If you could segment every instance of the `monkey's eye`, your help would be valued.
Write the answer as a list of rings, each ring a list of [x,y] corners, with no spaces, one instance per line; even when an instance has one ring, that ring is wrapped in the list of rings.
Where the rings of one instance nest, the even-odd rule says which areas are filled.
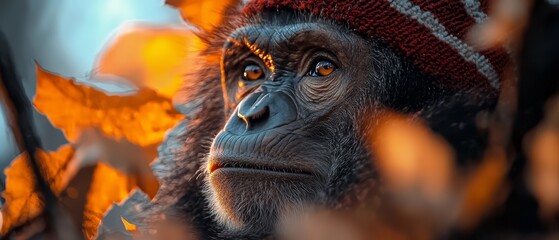
[[[259,66],[254,64],[250,64],[246,66],[243,73],[243,79],[249,81],[253,81],[261,79],[264,75],[262,68]]]
[[[318,61],[315,65],[313,69],[312,68],[308,74],[310,76],[316,77],[323,76],[327,76],[334,72],[335,68],[336,68],[334,64],[329,61],[323,60],[322,61]]]

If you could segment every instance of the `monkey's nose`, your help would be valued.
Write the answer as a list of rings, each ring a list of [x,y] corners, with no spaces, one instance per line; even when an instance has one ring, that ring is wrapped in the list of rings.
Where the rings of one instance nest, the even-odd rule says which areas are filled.
[[[285,93],[279,92],[258,92],[250,95],[240,102],[235,113],[230,118],[225,126],[225,130],[238,135],[255,133],[272,129],[287,124],[296,120],[297,118],[297,109],[294,102]]]
[[[258,123],[264,121],[268,118],[269,112],[269,104],[270,94],[255,94],[250,96],[241,102],[239,109],[237,113],[237,116],[244,121],[248,128],[249,127],[254,126]]]

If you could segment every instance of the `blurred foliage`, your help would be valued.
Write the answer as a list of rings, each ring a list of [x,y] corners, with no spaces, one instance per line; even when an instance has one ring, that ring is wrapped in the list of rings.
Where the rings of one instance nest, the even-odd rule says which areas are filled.
[[[199,27],[204,30],[211,30],[220,25],[227,8],[228,7],[238,3],[238,0],[206,0],[202,1],[192,0],[166,0],[166,4],[174,7],[180,10],[182,17],[187,21]]]
[[[127,96],[112,96],[88,86],[78,84],[74,81],[66,79],[43,70],[39,67],[37,71],[37,93],[33,103],[38,111],[45,114],[54,126],[62,130],[67,139],[72,142],[76,141],[82,129],[92,127],[98,128],[103,134],[118,139],[124,137],[133,143],[143,146],[153,145],[161,142],[166,131],[171,128],[182,118],[181,114],[174,110],[171,100],[158,94],[153,90],[145,88],[139,89],[137,93]]]
[[[46,174],[53,190],[60,196],[61,192],[66,191],[63,197],[76,198],[81,195],[86,196],[81,217],[84,235],[89,239],[96,235],[98,226],[109,206],[126,198],[131,190],[138,186],[152,198],[158,190],[158,184],[148,164],[155,158],[156,146],[161,143],[166,132],[180,121],[184,116],[174,110],[171,99],[157,94],[153,89],[141,88],[135,94],[123,96],[110,95],[94,88],[78,84],[74,81],[49,73],[37,67],[37,95],[34,101],[36,108],[47,116],[53,125],[61,129],[71,144],[61,147],[58,152],[41,154],[42,167]],[[12,228],[38,217],[43,207],[33,184],[33,176],[22,154],[6,172],[7,178],[6,203],[2,208],[4,219],[2,230],[3,235]],[[66,188],[82,169],[88,166],[95,166],[88,187],[84,189]]]
[[[167,98],[172,98],[183,83],[183,76],[192,63],[188,61],[196,54],[199,47],[197,44],[198,39],[192,32],[184,28],[161,27],[149,26],[136,24],[133,26],[128,26],[122,29],[118,37],[108,44],[107,48],[101,55],[96,64],[95,77],[103,79],[103,75],[115,75],[123,78],[137,86],[144,87],[154,90],[160,95]]]
[[[43,206],[39,193],[36,192],[35,177],[31,170],[25,153],[17,157],[5,171],[6,177],[6,189],[2,194],[7,203],[2,208],[3,221],[2,234],[4,234],[13,227],[26,222],[33,218],[37,217],[41,214]],[[64,190],[65,184],[68,180],[64,173],[74,153],[74,149],[70,146],[66,145],[59,148],[57,152],[48,153],[43,151],[39,152],[37,158],[51,188],[58,195]]]

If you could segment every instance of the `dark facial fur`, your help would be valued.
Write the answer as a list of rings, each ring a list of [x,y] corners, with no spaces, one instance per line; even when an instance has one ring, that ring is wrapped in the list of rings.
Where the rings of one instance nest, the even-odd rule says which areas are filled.
[[[166,179],[154,206],[164,212],[185,214],[200,231],[202,236],[262,236],[272,232],[281,214],[298,209],[308,204],[336,207],[355,190],[376,178],[371,153],[365,144],[366,120],[374,118],[374,111],[388,109],[421,117],[455,147],[459,161],[464,163],[479,156],[485,144],[483,134],[476,130],[474,118],[479,111],[492,108],[495,94],[478,93],[477,89],[455,89],[443,86],[434,79],[419,72],[397,52],[386,47],[381,41],[369,40],[329,21],[303,14],[286,11],[273,11],[251,19],[237,19],[207,37],[209,47],[202,55],[202,67],[188,77],[183,108],[190,114],[187,126],[188,132],[176,139],[184,146],[172,153],[178,167]],[[309,72],[317,62],[326,60],[335,64],[336,70],[327,76],[311,76]],[[261,79],[248,81],[242,78],[243,71],[248,64],[260,66],[264,73]],[[199,168],[197,178],[193,173]]]
[[[207,191],[218,220],[232,229],[254,232],[267,232],[272,230],[279,214],[290,208],[296,208],[310,202],[324,203],[330,200],[334,178],[339,174],[341,163],[351,161],[354,166],[368,157],[365,151],[359,151],[360,140],[355,131],[359,112],[374,101],[367,100],[367,91],[372,73],[368,42],[328,22],[316,21],[311,23],[294,21],[287,24],[279,24],[273,21],[265,21],[238,29],[230,35],[224,46],[222,61],[222,80],[227,110],[231,114],[224,128],[215,138],[208,157]],[[331,61],[337,69],[328,76],[317,77],[308,76],[314,64],[321,60]],[[247,64],[257,64],[266,70],[261,80],[247,81],[242,79],[242,71]],[[370,71],[357,71],[357,69],[370,69]]]

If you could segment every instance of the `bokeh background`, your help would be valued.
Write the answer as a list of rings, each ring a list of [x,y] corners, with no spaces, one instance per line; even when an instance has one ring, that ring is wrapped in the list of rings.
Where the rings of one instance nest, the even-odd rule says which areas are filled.
[[[41,1],[27,0],[1,0],[0,5],[0,29],[6,36],[11,46],[17,69],[23,80],[27,96],[32,99],[36,91],[36,73],[35,62],[49,71],[63,76],[72,77],[87,84],[91,84],[110,92],[119,92],[129,90],[125,86],[95,82],[90,79],[91,73],[95,70],[94,63],[103,49],[117,33],[131,23],[142,23],[158,26],[175,26],[181,28],[189,27],[182,19],[178,10],[164,4],[164,0],[100,0],[92,1],[58,0]],[[3,108],[0,120],[0,159],[1,181],[6,180],[2,170],[19,154],[12,135],[8,127]],[[46,150],[54,150],[66,142],[60,130],[53,127],[44,116],[34,110],[34,119],[37,132]],[[3,189],[5,184],[0,184]]]

